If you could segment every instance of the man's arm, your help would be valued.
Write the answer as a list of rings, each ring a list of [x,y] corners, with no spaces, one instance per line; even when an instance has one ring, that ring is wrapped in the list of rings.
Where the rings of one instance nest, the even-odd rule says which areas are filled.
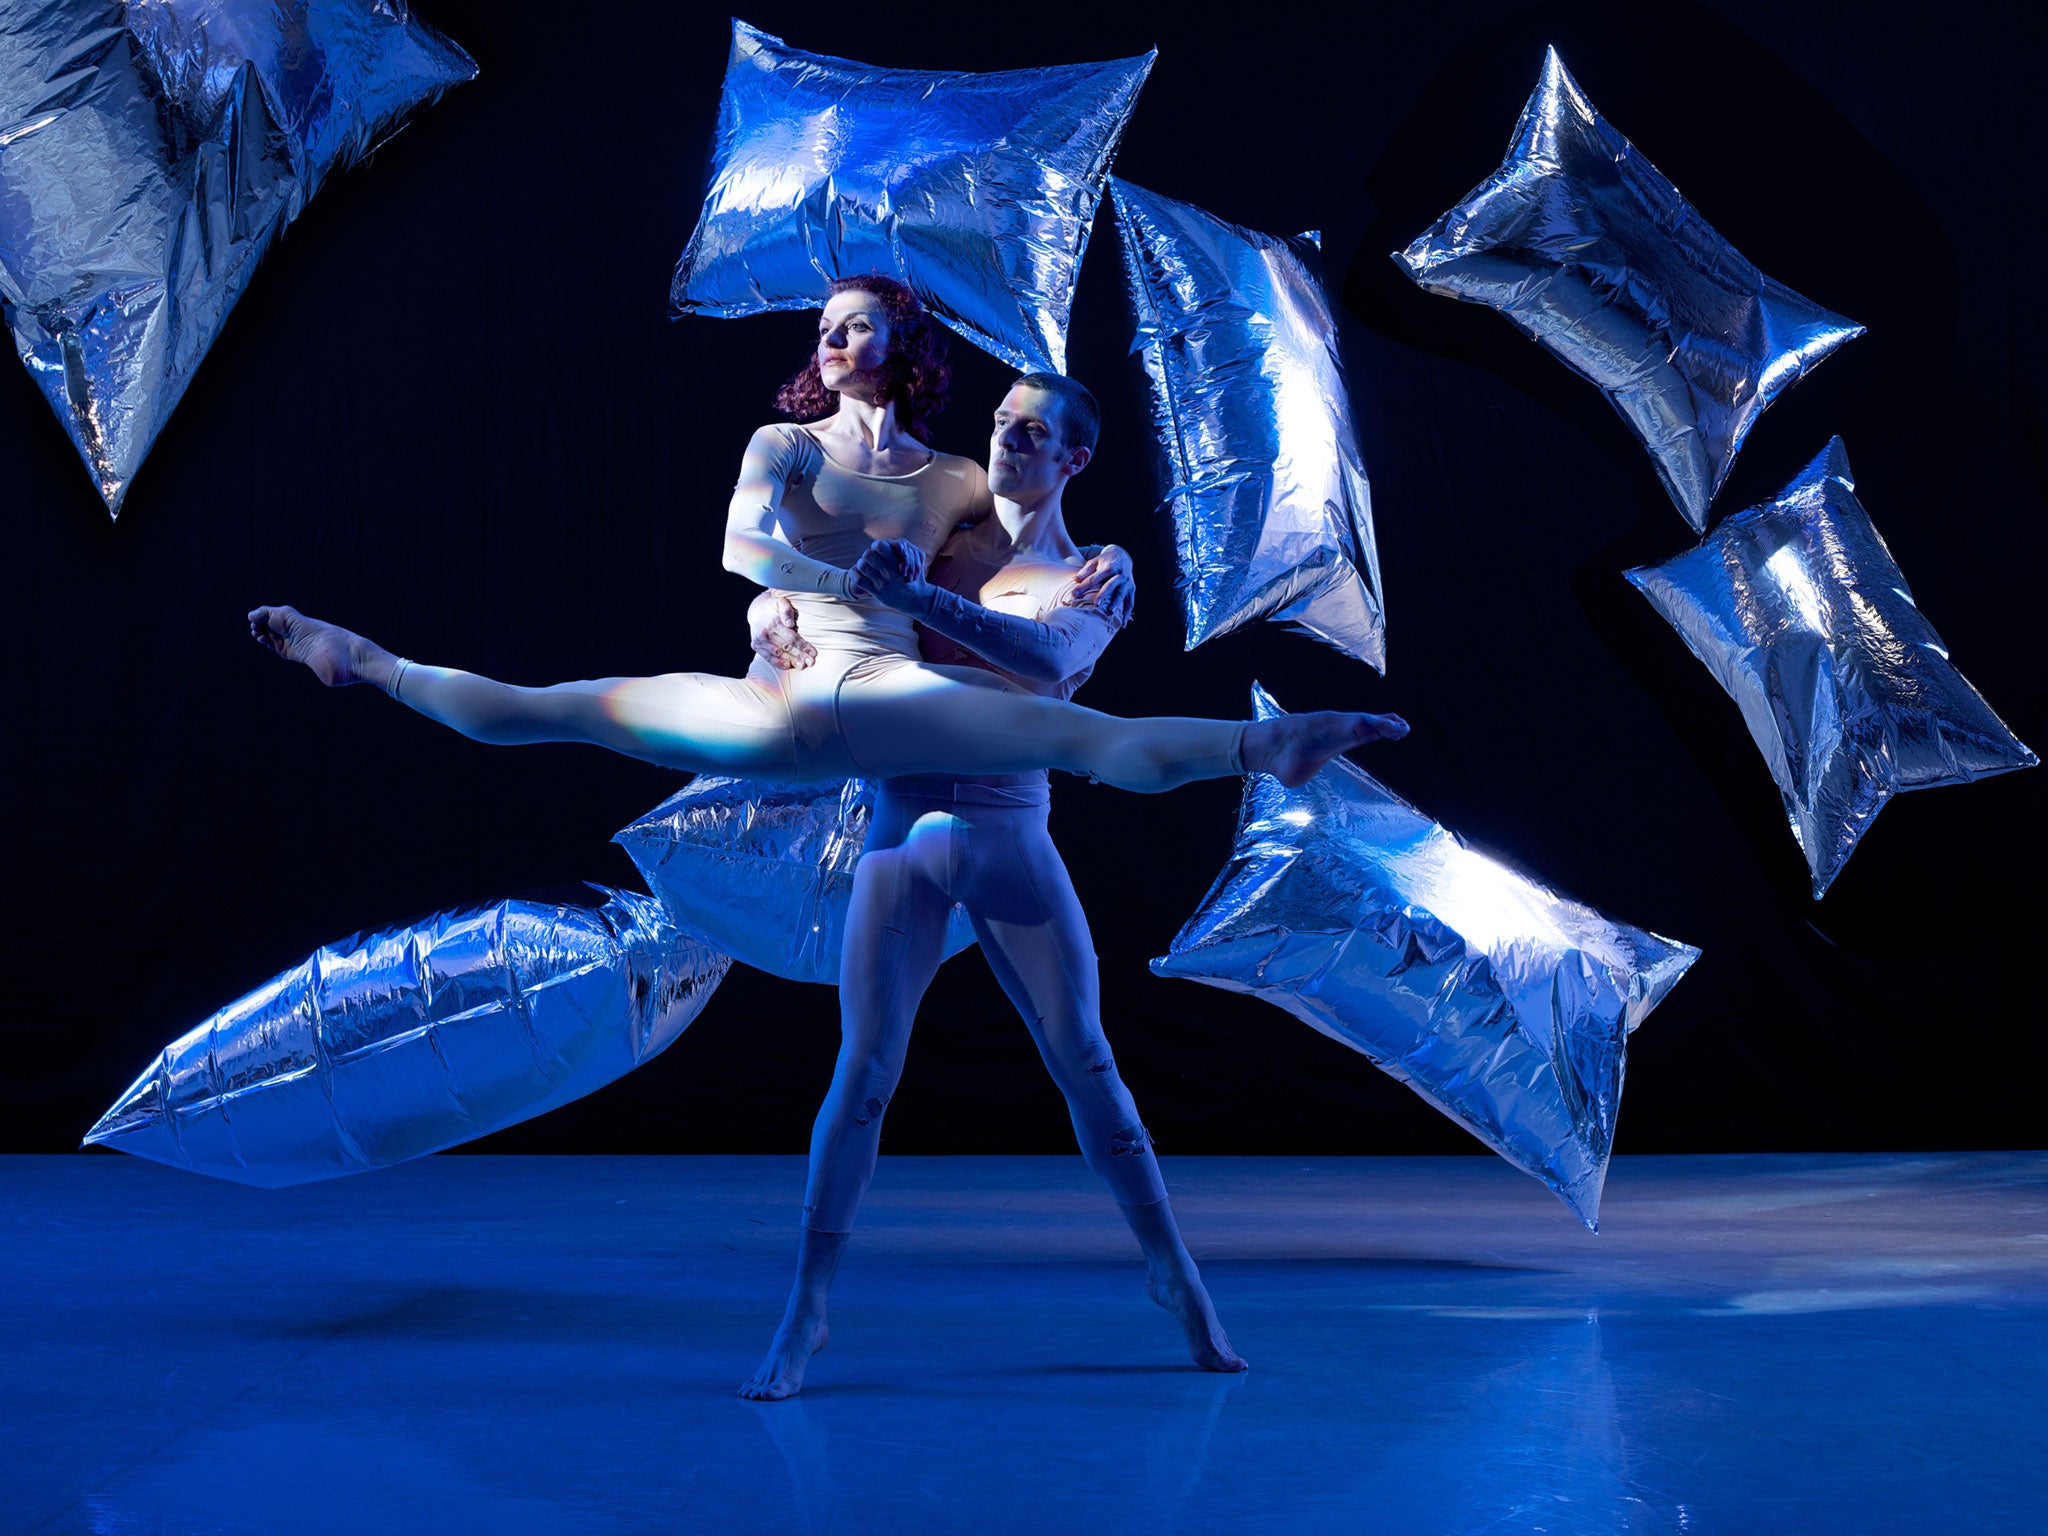
[[[1074,585],[1063,597],[1062,602],[1074,606],[1095,606],[1119,629],[1130,622],[1133,612],[1135,591],[1132,560],[1122,545],[1110,544],[1079,547],[1084,562],[1077,572]]]
[[[747,613],[751,649],[780,670],[801,670],[814,664],[817,650],[799,633],[797,609],[785,592],[769,589],[758,595],[750,605]]]
[[[1048,619],[1032,619],[998,612],[930,582],[926,577],[927,560],[923,549],[899,539],[872,544],[854,568],[862,588],[873,600],[906,613],[931,630],[971,650],[1001,670],[1035,682],[1057,683],[1093,665],[1117,630],[1117,620],[1094,605],[1057,607]]]

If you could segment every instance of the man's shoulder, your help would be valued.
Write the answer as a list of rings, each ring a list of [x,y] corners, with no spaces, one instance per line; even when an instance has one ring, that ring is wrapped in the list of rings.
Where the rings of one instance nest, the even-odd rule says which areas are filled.
[[[1067,598],[1083,561],[1078,555],[1067,560],[1048,553],[1026,551],[1016,553],[992,571],[983,584],[985,600],[991,604],[999,597],[1028,601],[1039,615],[1044,615],[1068,605]]]

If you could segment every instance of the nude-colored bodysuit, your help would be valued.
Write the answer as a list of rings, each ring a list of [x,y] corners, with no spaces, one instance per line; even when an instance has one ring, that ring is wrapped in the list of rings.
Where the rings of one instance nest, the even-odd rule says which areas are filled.
[[[785,536],[804,556],[843,568],[851,567],[870,544],[882,539],[906,539],[934,555],[958,527],[986,518],[992,506],[985,471],[971,460],[935,452],[925,467],[901,477],[869,475],[843,467],[826,454],[813,434],[799,426],[780,424],[758,430],[750,446],[781,491],[777,517]],[[826,779],[865,772],[857,749],[849,742],[841,702],[844,689],[887,686],[893,680],[899,688],[915,688],[921,655],[916,627],[910,616],[878,604],[792,590],[787,594],[799,611],[798,629],[817,651],[815,664],[799,671],[782,671],[757,658],[748,673],[748,683],[769,686],[781,697],[795,741],[801,775]],[[963,679],[950,667],[947,675],[981,684],[991,680],[980,668]]]
[[[408,663],[393,683],[395,697],[479,741],[587,741],[667,767],[795,782],[939,772],[994,774],[1054,766],[1145,793],[1241,771],[1244,723],[1157,717],[1121,720],[1055,698],[1013,691],[982,667],[934,666],[920,660],[913,620],[893,609],[818,593],[816,578],[831,579],[878,538],[904,538],[933,553],[959,523],[981,521],[991,509],[984,472],[966,460],[941,453],[913,474],[890,478],[851,471],[829,460],[810,432],[782,425],[755,433],[741,484],[770,502],[754,510],[735,500],[739,516],[802,542],[790,551],[792,573],[813,580],[813,591],[789,593],[817,661],[801,671],[782,671],[758,660],[743,679],[682,672],[521,688],[452,669]]]
[[[1096,957],[1085,918],[1062,860],[1048,835],[1049,776],[1035,769],[1013,774],[899,776],[882,781],[847,917],[841,974],[842,1044],[831,1087],[814,1126],[804,1222],[817,1231],[848,1232],[875,1169],[884,1113],[897,1084],[918,1006],[938,967],[952,907],[964,906],[995,976],[1019,1011],[1068,1107],[1082,1155],[1124,1206],[1146,1206],[1167,1197],[1156,1158],[1101,1027]],[[962,533],[932,570],[932,580],[1001,614],[1030,622],[1039,677],[1003,672],[975,652],[929,628],[921,631],[924,654],[935,663],[982,669],[1016,689],[1064,701],[1087,680],[1114,624],[1096,609],[1069,604],[1078,568],[1052,559],[1017,556],[998,566],[976,556],[976,537]],[[1043,680],[1044,670],[1069,665],[1057,681]]]

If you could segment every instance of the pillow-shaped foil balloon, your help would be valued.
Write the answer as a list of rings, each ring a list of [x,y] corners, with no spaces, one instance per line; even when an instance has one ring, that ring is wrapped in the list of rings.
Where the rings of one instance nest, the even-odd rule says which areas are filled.
[[[1135,344],[1150,382],[1152,423],[1170,482],[1164,499],[1174,515],[1188,648],[1262,617],[1289,622],[1384,672],[1384,619],[1369,488],[1348,405],[1336,330],[1321,284],[1318,236],[1276,237],[1230,224],[1200,209],[1112,179],[1136,325]]]
[[[102,0],[56,0],[13,9],[0,26],[0,310],[24,362],[62,421],[112,515],[268,246],[334,171],[362,157],[420,106],[477,72],[468,54],[412,17],[404,0],[167,0],[122,6]]]
[[[655,900],[631,892],[601,891],[609,898],[600,910],[508,900],[330,946],[223,1009],[168,1046],[94,1127],[84,1140],[234,1182],[276,1188],[395,1164],[537,1116],[610,1083],[665,1050],[696,1016],[731,965],[729,958],[676,931]]]
[[[1361,1053],[1555,1192],[1589,1229],[1594,1229],[1622,1091],[1626,1040],[1698,958],[1696,949],[1614,921],[1467,847],[1457,836],[1341,757],[1299,790],[1261,774],[1248,779],[1232,859],[1154,970],[1265,998]],[[1281,713],[1268,695],[1255,687],[1254,707],[1261,720]]]
[[[733,317],[820,305],[833,278],[881,272],[913,287],[933,314],[964,337],[1019,369],[1063,372],[1072,293],[1108,167],[1154,57],[991,73],[895,70],[804,52],[736,20],[716,131],[712,185],[671,283],[672,313]]]
[[[1432,291],[1488,305],[1601,389],[1648,448],[1667,491],[1697,533],[1746,436],[1766,407],[1823,358],[1865,329],[1766,276],[1717,234],[1666,178],[1597,113],[1551,48],[1502,166],[1395,258],[1418,284]]]
[[[1699,546],[1666,562],[1626,573],[1736,701],[1780,791],[1791,828],[1809,864],[1814,899],[1822,897],[1886,802],[1901,791],[1959,783],[2038,764],[2037,755],[2020,743],[1949,659],[1948,649],[1916,605],[1904,577],[1859,501],[1845,449],[1838,437],[1773,500],[1729,517]]]
[[[788,979],[838,985],[845,924],[856,867],[870,830],[875,795],[864,779],[827,784],[791,785],[703,775],[615,836],[678,926],[748,965]],[[975,942],[971,924],[956,905],[949,923],[943,954],[949,958]]]

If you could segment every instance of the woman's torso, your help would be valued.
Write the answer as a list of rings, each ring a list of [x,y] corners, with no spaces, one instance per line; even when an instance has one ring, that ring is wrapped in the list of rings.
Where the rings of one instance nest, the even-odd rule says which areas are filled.
[[[934,451],[926,464],[911,473],[887,476],[862,473],[839,464],[825,451],[814,434],[799,426],[783,424],[773,429],[786,446],[786,457],[778,467],[782,488],[781,513],[791,539],[806,556],[834,565],[850,567],[872,541],[903,538],[935,555],[956,527],[984,519],[992,506],[984,470],[971,460]]]
[[[992,509],[985,472],[971,460],[934,451],[923,467],[903,475],[871,475],[842,466],[827,453],[812,431],[784,422],[768,429],[781,443],[782,456],[772,469],[781,486],[780,512],[786,533],[802,554],[829,564],[850,568],[872,541],[903,538],[934,554],[959,525],[980,521]],[[915,627],[908,616],[880,605],[815,594],[791,593],[804,637],[823,651],[918,656]]]

